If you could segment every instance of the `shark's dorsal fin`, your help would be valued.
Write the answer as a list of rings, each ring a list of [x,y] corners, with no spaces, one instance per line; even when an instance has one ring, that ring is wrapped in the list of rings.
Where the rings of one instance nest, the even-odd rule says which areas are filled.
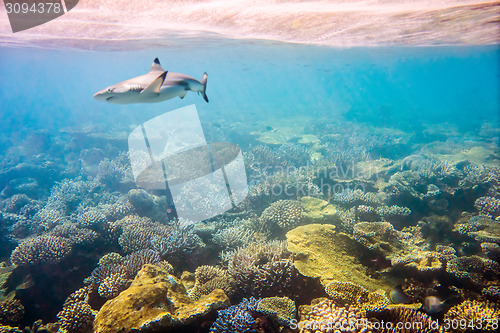
[[[155,94],[159,94],[160,90],[161,87],[165,79],[168,72],[164,70],[164,72],[149,84],[146,88],[141,91],[141,94],[148,94],[152,93]]]
[[[155,58],[151,67],[150,72],[159,71],[164,72],[164,69],[161,67],[160,62],[158,58]]]

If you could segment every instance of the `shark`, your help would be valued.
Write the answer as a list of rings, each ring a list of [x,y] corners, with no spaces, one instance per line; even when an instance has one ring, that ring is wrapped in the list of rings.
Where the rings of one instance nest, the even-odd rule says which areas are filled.
[[[108,87],[97,92],[93,97],[97,100],[115,104],[152,103],[164,101],[179,96],[182,100],[189,91],[198,92],[208,104],[209,100],[206,94],[207,80],[207,72],[204,73],[201,80],[199,81],[190,76],[180,73],[165,71],[162,67],[158,58],[155,58],[149,72],[143,75],[135,77]]]

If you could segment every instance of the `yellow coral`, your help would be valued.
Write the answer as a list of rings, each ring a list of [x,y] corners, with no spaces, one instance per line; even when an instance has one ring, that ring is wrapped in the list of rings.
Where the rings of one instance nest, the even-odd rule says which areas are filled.
[[[275,320],[281,325],[289,325],[292,320],[295,319],[296,313],[296,309],[295,304],[292,300],[287,297],[269,297],[261,300],[257,307],[257,312],[265,314],[269,316]]]
[[[464,302],[451,308],[445,315],[444,320],[445,323],[458,323],[458,325],[453,325],[448,332],[475,332],[479,331],[484,332],[492,332],[497,331],[500,319],[500,311],[487,302],[480,302],[473,300],[465,300]],[[480,330],[475,329],[479,328],[478,324],[482,324]],[[472,322],[472,326],[468,324]],[[467,323],[464,325],[461,323]]]

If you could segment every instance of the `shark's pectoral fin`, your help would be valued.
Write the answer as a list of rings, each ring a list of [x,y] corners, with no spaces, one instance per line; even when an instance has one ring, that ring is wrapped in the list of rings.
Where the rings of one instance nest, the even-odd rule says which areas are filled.
[[[188,91],[186,90],[185,90],[179,94],[180,99],[183,99],[186,95]]]
[[[164,72],[149,84],[146,88],[141,91],[141,94],[159,94],[160,90],[161,87],[165,79],[168,72],[169,71],[164,71]]]

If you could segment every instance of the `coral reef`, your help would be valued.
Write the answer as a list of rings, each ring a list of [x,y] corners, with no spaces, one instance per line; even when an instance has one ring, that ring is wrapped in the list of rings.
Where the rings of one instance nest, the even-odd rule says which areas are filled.
[[[25,311],[23,306],[19,300],[15,299],[8,299],[0,301],[0,324],[15,324],[19,322],[23,317]]]
[[[56,263],[60,261],[72,251],[72,242],[62,237],[50,235],[42,235],[23,241],[12,253],[10,259],[13,264],[17,266],[23,266],[50,263]]]
[[[500,265],[496,262],[489,259],[485,259],[475,255],[471,256],[464,256],[453,259],[449,261],[446,267],[446,271],[453,276],[459,279],[479,285],[486,279],[497,279],[500,275]]]
[[[194,299],[199,299],[202,295],[206,295],[210,294],[213,290],[217,289],[221,289],[227,294],[225,295],[231,296],[232,292],[231,280],[227,272],[222,269],[212,266],[204,265],[198,267],[195,272],[195,283],[193,288],[189,290],[189,296]]]
[[[203,295],[196,301],[189,297],[187,292],[182,283],[161,268],[153,265],[145,265],[135,278],[130,287],[113,299],[106,302],[96,315],[94,322],[94,332],[102,333],[119,331],[124,332],[142,332],[169,328],[192,323],[202,318],[210,312],[228,306],[230,301],[221,289],[216,289],[208,295]]]
[[[433,321],[431,317],[426,314],[411,308],[400,306],[393,306],[395,307],[385,308],[380,311],[368,312],[368,316],[375,326],[382,327],[376,332],[391,333],[439,333],[441,331],[438,321]],[[382,323],[386,323],[386,325],[379,325]]]
[[[92,322],[94,318],[94,314],[89,304],[80,300],[79,302],[72,302],[65,304],[62,311],[57,314],[58,322],[60,326],[60,331],[69,333],[73,332],[77,332],[82,329],[91,326]]]
[[[299,285],[296,282],[297,272],[290,258],[291,254],[286,248],[286,243],[274,241],[260,244],[253,243],[246,247],[235,250],[225,254],[228,267],[228,272],[235,283],[235,293],[242,295],[250,293],[260,297],[271,296],[288,296],[293,297],[293,291]]]
[[[372,311],[375,309],[380,310],[386,308],[389,304],[389,300],[386,296],[384,291],[380,291],[370,292],[362,286],[346,281],[333,281],[326,285],[325,290],[329,297],[338,303],[344,305],[352,305],[363,309]]]
[[[360,262],[358,258],[363,254],[363,248],[356,241],[344,233],[336,232],[334,225],[309,224],[309,225],[298,227],[292,230],[287,233],[288,250],[296,255],[294,261],[294,265],[301,274],[309,277],[320,278],[325,284],[332,280],[349,280],[356,284],[365,286],[368,290],[375,290],[379,289],[388,290],[388,286],[381,280],[377,280],[367,275],[365,267]]]
[[[495,218],[496,217],[500,216],[500,199],[499,199],[492,197],[486,196],[484,196],[479,198],[475,201],[474,205],[478,211],[482,214],[487,215],[489,215]]]
[[[288,326],[295,320],[297,311],[295,305],[293,301],[287,297],[267,297],[269,298],[264,298],[258,302],[257,308],[254,310],[256,311],[270,317],[271,318],[280,325]]]
[[[332,300],[324,299],[315,304],[312,304],[310,310],[303,314],[301,314],[301,320],[297,323],[297,327],[300,333],[323,333],[341,331],[341,332],[358,333],[370,333],[375,332],[370,329],[369,323],[360,310],[354,307],[338,307]]]
[[[265,209],[262,214],[260,218],[261,230],[273,229],[277,227],[282,230],[290,230],[301,222],[302,214],[302,209],[300,201],[290,200],[280,200],[275,202]]]
[[[219,310],[217,319],[210,328],[210,333],[228,333],[235,332],[248,333],[255,332],[256,322],[251,313],[252,311],[256,311],[260,301],[252,297],[251,298],[242,300],[239,304],[231,306],[224,310]]]
[[[461,303],[449,309],[445,315],[444,320],[451,323],[455,323],[447,332],[493,332],[498,331],[498,327],[500,319],[500,311],[489,303],[474,301],[476,300],[466,300]]]

